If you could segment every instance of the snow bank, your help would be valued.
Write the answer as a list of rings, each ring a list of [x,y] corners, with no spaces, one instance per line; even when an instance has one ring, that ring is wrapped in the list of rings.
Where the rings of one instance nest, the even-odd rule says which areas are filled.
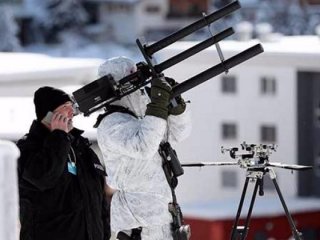
[[[0,239],[7,240],[18,240],[18,221],[19,217],[18,212],[18,193],[17,168],[17,159],[19,156],[19,150],[13,143],[5,141],[0,140]]]

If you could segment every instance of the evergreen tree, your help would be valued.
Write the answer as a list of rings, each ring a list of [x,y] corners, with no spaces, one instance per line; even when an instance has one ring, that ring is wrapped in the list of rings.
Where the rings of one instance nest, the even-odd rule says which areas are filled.
[[[20,46],[19,40],[18,39],[16,35],[18,31],[18,27],[11,12],[9,7],[7,6],[0,6],[0,51],[7,52],[11,52],[19,50]]]
[[[81,0],[37,0],[41,5],[43,9],[43,13],[42,16],[38,16],[38,21],[41,25],[42,29],[44,30],[47,37],[47,40],[52,41],[56,41],[59,33],[65,30],[78,29],[86,23],[88,17],[86,12],[81,3]]]
[[[307,10],[305,5],[301,5],[301,2],[298,0],[280,0],[282,1],[274,0],[260,0],[260,4],[256,14],[256,23],[266,22],[270,23],[273,27],[274,31],[281,33],[285,35],[294,35],[311,34],[309,26],[311,22],[309,18],[309,14]]]

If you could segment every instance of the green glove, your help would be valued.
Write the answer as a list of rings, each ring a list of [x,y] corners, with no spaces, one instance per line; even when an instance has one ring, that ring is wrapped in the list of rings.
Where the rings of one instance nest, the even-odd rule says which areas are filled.
[[[151,81],[151,101],[152,102],[147,105],[146,115],[150,115],[165,119],[166,120],[168,116],[168,109],[171,92],[172,89],[169,83],[162,77],[158,77],[160,78],[153,78]]]
[[[176,97],[170,102],[168,110],[169,115],[178,115],[182,114],[185,110],[186,108],[186,104],[183,98],[182,99],[181,95],[180,95]],[[165,77],[166,81],[173,87],[177,85],[178,85],[178,81],[177,83],[173,78]]]
[[[168,110],[169,115],[178,115],[182,114],[185,110],[186,108],[186,104],[183,98],[179,95],[171,101],[169,105]]]

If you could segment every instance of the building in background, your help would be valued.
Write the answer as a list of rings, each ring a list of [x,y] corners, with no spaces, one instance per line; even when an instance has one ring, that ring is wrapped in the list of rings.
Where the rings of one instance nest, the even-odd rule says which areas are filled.
[[[123,43],[134,43],[137,38],[145,37],[149,41],[177,30],[183,26],[189,24],[197,18],[201,17],[201,12],[208,12],[208,0],[202,0],[183,1],[173,0],[168,1],[158,0],[151,1],[141,0],[122,0],[118,1],[114,0],[86,0],[85,5],[91,17],[91,23],[100,25],[106,35],[110,38]]]
[[[315,169],[302,172],[292,172],[288,170],[276,169],[277,180],[287,202],[289,210],[293,212],[299,227],[307,235],[306,239],[320,239],[320,225],[316,218],[320,213],[320,167],[319,160],[320,150],[319,125],[320,74],[318,62],[320,61],[320,39],[316,37],[285,37],[276,42],[263,42],[264,53],[230,70],[228,74],[223,74],[185,93],[185,98],[191,101],[193,121],[193,130],[191,136],[176,149],[182,162],[207,162],[234,161],[228,154],[223,155],[220,150],[221,146],[230,147],[240,147],[240,142],[255,143],[274,143],[278,145],[277,151],[270,156],[270,161],[291,164],[312,165]],[[196,239],[205,239],[201,233],[206,232],[206,239],[228,239],[246,175],[245,169],[230,167],[219,167],[187,168],[179,183],[178,190],[178,199],[185,204],[185,215],[195,227]],[[289,239],[290,228],[272,182],[267,175],[264,182],[265,197],[257,197],[253,215],[258,220],[252,222],[249,239]],[[174,77],[178,82],[182,82],[220,62],[215,46],[210,48],[165,71],[166,76]],[[235,41],[223,41],[220,45],[226,58],[234,55],[254,45],[256,41],[239,42]],[[181,42],[166,48],[158,53],[163,61],[194,45],[190,42]],[[252,187],[247,193],[247,201],[251,199]],[[311,199],[315,199],[313,203],[307,201]],[[258,238],[259,234],[266,237]]]
[[[176,149],[182,162],[232,161],[229,156],[220,154],[220,147],[238,146],[243,141],[250,143],[275,143],[279,145],[277,152],[271,155],[270,160],[290,164],[314,165],[315,169],[305,172],[292,172],[276,168],[278,182],[299,230],[303,231],[306,239],[319,239],[320,192],[318,186],[320,182],[320,148],[319,129],[320,73],[318,64],[320,60],[320,41],[318,37],[306,37],[278,38],[268,42],[262,42],[266,52],[230,70],[229,74],[219,76],[184,94],[186,99],[190,99],[193,116],[193,131],[190,138]],[[16,61],[8,55],[3,58],[0,68],[0,104],[2,111],[2,123],[0,127],[0,138],[14,141],[25,133],[34,116],[32,93],[37,87],[48,84],[63,88],[69,92],[93,80],[100,60],[88,61],[68,60],[32,55],[20,55]],[[209,2],[203,1],[182,1],[106,0],[86,0],[85,6],[90,14],[90,20],[85,31],[100,42],[107,39],[129,44],[134,42],[137,37],[145,36],[147,41],[157,40],[199,18],[196,12],[204,9],[207,3],[209,13],[219,1]],[[201,169],[191,168],[185,170],[185,174],[179,178],[178,198],[187,219],[191,223],[195,239],[228,239],[245,178],[245,170],[237,167],[205,167]],[[249,238],[268,239],[289,239],[290,229],[272,183],[266,177],[265,184],[265,196],[257,198],[250,230]],[[211,48],[169,69],[165,73],[180,82],[220,62],[215,47]],[[273,8],[281,16],[282,8],[274,8],[275,4],[284,3],[277,0],[240,0],[242,7],[241,14],[255,23],[258,15],[260,19],[272,18],[272,14],[257,15],[258,9],[266,3],[271,7],[269,13],[273,13]],[[319,1],[300,1],[308,14],[303,13],[299,7],[297,15],[287,15],[285,19],[292,23],[302,23],[294,20],[309,19],[308,31],[319,23]],[[20,37],[30,38],[27,22],[34,17],[31,12],[26,11],[26,3],[31,0],[16,0],[14,5],[15,13],[21,28]],[[253,45],[255,41],[224,41],[221,46],[226,58],[234,55]],[[179,42],[159,52],[159,59],[166,59],[192,46],[194,42]],[[92,127],[96,116],[80,121],[79,127],[85,129],[90,139],[95,142],[95,132]],[[229,17],[227,22],[233,26],[235,20],[241,20],[239,13],[235,18]],[[283,25],[293,33],[294,25]],[[298,1],[291,0],[292,6],[297,6]],[[220,1],[222,5],[228,1]]]
[[[200,18],[203,12],[210,13],[220,8],[233,1],[229,0],[157,0],[150,1],[144,0],[83,0],[77,2],[77,7],[81,3],[86,10],[87,14],[86,23],[77,28],[81,36],[90,39],[95,42],[100,41],[115,41],[126,44],[134,44],[136,39],[144,37],[147,42],[158,40]],[[225,18],[218,30],[231,25],[231,26],[241,21],[248,21],[255,25],[261,23],[266,22],[270,23],[275,31],[285,35],[309,35],[315,33],[315,28],[320,22],[320,5],[319,0],[239,0],[242,7],[237,13]],[[46,40],[46,36],[51,34],[45,31],[37,19],[45,17],[43,9],[51,0],[1,0],[0,5],[5,4],[12,6],[14,10],[16,19],[20,27],[19,38],[22,45],[29,45],[33,43]],[[197,39],[204,34],[200,32],[191,36],[185,40]],[[45,22],[52,20],[52,22],[57,21],[49,17]],[[63,14],[68,16],[73,14]],[[79,19],[84,19],[80,15]],[[65,4],[64,1],[59,4]]]
[[[303,174],[306,178],[300,176],[301,186],[298,185],[298,174],[293,174],[289,171],[282,171],[279,177],[280,184],[286,191],[289,196],[299,196],[320,197],[319,185],[319,150],[320,142],[315,141],[318,124],[319,101],[317,83],[320,79],[318,64],[320,57],[320,40],[316,36],[312,37],[284,37],[278,42],[262,42],[265,52],[234,68],[227,74],[223,74],[187,92],[186,96],[190,99],[193,114],[194,128],[193,134],[181,148],[182,158],[186,161],[214,161],[231,159],[228,155],[221,155],[220,146],[236,146],[245,141],[249,143],[275,143],[279,145],[278,149],[271,157],[271,161],[281,162],[291,164],[314,165],[315,169]],[[200,178],[208,178],[214,185],[204,185],[202,200],[210,200],[239,194],[242,175],[242,169],[233,169],[222,170],[213,168],[208,171],[203,169]],[[210,47],[204,51],[165,71],[166,75],[174,77],[178,82],[182,82],[202,71],[220,62],[215,47]],[[230,41],[222,41],[221,46],[226,58],[236,54],[254,45],[255,41],[244,42]],[[180,42],[163,49],[161,53],[161,59],[166,59],[192,46],[192,42]],[[210,194],[211,187],[224,191]],[[273,187],[266,181],[266,188],[273,191]],[[198,185],[193,175],[193,184]],[[189,187],[183,190],[187,195]],[[190,194],[190,201],[193,197],[200,197]],[[292,187],[286,188],[288,182]],[[208,176],[203,173],[207,171]]]
[[[158,40],[172,33],[194,21],[200,19],[203,13],[210,13],[225,6],[233,1],[217,0],[212,1],[206,0],[168,0],[164,1],[158,0],[153,1],[141,0],[123,0],[119,1],[111,0],[85,0],[86,9],[90,13],[92,21],[92,29],[96,24],[96,29],[100,29],[100,34],[103,33],[110,38],[123,43],[134,43],[135,39],[145,37],[146,42]],[[243,21],[249,21],[254,25],[262,23],[270,23],[274,31],[286,35],[309,35],[315,33],[315,27],[320,24],[320,10],[318,1],[313,1],[285,0],[281,1],[271,0],[240,0],[241,10],[236,13],[226,17],[221,23],[213,27],[214,30],[219,30],[227,26],[231,26]],[[200,31],[184,40],[192,40],[197,39],[205,33]]]
[[[319,126],[320,76],[318,64],[320,60],[320,41],[317,36],[311,37],[286,37],[276,42],[263,42],[264,53],[230,70],[228,74],[222,74],[183,94],[185,100],[191,100],[190,107],[192,112],[193,128],[190,137],[176,147],[180,162],[203,162],[234,161],[229,156],[221,154],[221,146],[230,147],[237,146],[244,141],[248,143],[277,143],[278,150],[270,156],[270,161],[291,164],[313,165],[315,169],[304,172],[292,172],[282,169],[276,169],[277,179],[289,209],[298,223],[297,227],[307,235],[306,239],[318,239],[320,232],[319,220],[320,208],[319,140],[318,136]],[[1,93],[0,104],[2,111],[2,123],[0,127],[0,138],[14,141],[27,131],[34,114],[31,89],[47,84],[63,88],[69,93],[94,78],[99,62],[51,58],[31,55],[27,65],[19,64],[9,72],[10,58],[6,57],[8,66],[0,70],[0,83],[6,90]],[[192,226],[193,236],[197,239],[228,239],[236,212],[246,174],[245,169],[240,169],[237,165],[227,167],[185,168],[185,174],[179,178],[177,196],[187,220]],[[265,195],[257,198],[253,212],[249,238],[263,236],[259,239],[273,238],[278,239],[289,239],[290,229],[280,202],[270,179],[266,176],[264,187]],[[215,46],[210,48],[166,70],[165,74],[182,82],[220,62]],[[232,41],[223,41],[220,45],[226,58],[235,55],[258,42],[253,40],[244,42]],[[159,62],[173,56],[195,44],[194,42],[179,42],[159,51]],[[89,118],[78,118],[80,122],[75,125],[85,130],[88,137],[96,144],[95,131],[92,127],[97,116],[93,115]],[[34,71],[31,62],[37,66],[37,62],[47,62],[40,70]],[[247,200],[252,194],[252,183],[247,193]],[[63,85],[73,85],[69,90]],[[5,81],[9,77],[13,81]],[[14,93],[16,97],[9,97]]]

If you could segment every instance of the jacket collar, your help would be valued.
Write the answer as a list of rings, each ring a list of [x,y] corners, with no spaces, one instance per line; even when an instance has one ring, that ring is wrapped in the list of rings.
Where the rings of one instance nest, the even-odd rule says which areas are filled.
[[[50,132],[50,130],[43,124],[39,121],[38,120],[34,120],[30,128],[29,133],[31,135],[41,138],[45,138]],[[77,138],[81,136],[84,132],[85,131],[75,128],[74,128],[70,131],[69,135],[70,135],[75,138]]]
[[[77,138],[78,137],[80,137],[84,132],[84,131],[74,127],[70,132],[71,135]]]

